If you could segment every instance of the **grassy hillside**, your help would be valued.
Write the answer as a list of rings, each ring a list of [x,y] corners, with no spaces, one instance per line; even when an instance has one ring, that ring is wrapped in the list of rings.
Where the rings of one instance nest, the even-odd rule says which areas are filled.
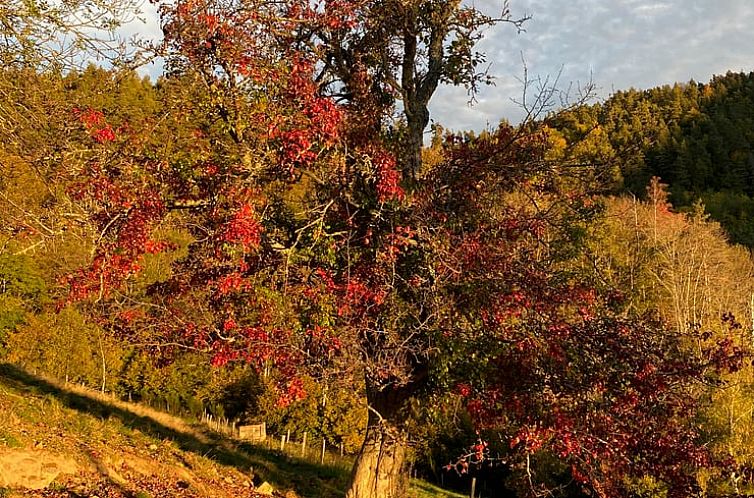
[[[9,364],[0,366],[0,496],[149,498],[168,497],[261,497],[262,483],[269,483],[276,491],[276,496],[295,497],[343,497],[349,471],[342,466],[315,465],[276,451],[230,440],[174,417],[137,405],[121,402],[91,391],[38,377]],[[443,492],[424,482],[415,482],[412,492],[416,498],[461,496]]]

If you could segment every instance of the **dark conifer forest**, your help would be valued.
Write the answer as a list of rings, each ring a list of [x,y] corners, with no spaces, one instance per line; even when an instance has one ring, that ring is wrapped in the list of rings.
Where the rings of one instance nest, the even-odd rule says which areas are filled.
[[[689,82],[643,90],[631,89],[617,92],[604,102],[579,108],[554,117],[552,125],[570,146],[585,141],[581,146],[586,158],[618,168],[615,174],[615,193],[626,192],[642,197],[651,177],[658,176],[669,185],[673,204],[680,210],[689,210],[700,200],[712,218],[721,223],[733,242],[752,247],[754,236],[751,225],[754,188],[754,157],[752,150],[754,103],[754,73],[729,73],[705,83]]]

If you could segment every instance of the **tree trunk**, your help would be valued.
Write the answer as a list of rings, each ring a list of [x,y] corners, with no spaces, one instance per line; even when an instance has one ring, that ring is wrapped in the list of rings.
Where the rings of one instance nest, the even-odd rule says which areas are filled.
[[[351,477],[351,483],[346,498],[402,498],[407,495],[408,479],[406,472],[406,441],[402,434],[396,432],[395,428],[388,427],[384,425],[369,428],[361,451],[355,462]]]
[[[407,437],[403,427],[407,417],[403,405],[407,398],[406,388],[379,392],[367,388],[367,400],[370,407],[368,428],[362,448],[354,464],[349,489],[345,498],[404,498],[408,493],[407,455]]]
[[[423,144],[424,131],[429,123],[429,111],[426,104],[419,102],[409,102],[406,109],[407,125],[408,130],[406,144],[406,172],[411,180],[415,180],[421,172],[422,162],[422,157],[421,152]]]

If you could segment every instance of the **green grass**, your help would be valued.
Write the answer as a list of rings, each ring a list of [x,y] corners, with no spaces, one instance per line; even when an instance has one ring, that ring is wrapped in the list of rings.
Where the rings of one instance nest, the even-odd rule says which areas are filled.
[[[23,446],[23,443],[14,435],[4,430],[0,429],[0,446],[4,446],[10,448],[18,448]]]
[[[412,498],[465,498],[467,495],[460,494],[447,490],[442,489],[422,480],[412,479],[411,484],[411,488]]]
[[[58,492],[62,492],[66,491],[67,488],[64,484],[53,481],[47,488],[49,491]]]

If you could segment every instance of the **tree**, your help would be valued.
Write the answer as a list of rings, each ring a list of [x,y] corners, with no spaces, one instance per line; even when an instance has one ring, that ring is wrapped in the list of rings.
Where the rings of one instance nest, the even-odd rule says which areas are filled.
[[[349,111],[359,117],[358,121],[364,133],[377,133],[394,114],[396,102],[400,102],[406,129],[401,161],[409,178],[420,174],[423,134],[429,122],[428,105],[439,84],[464,85],[472,97],[480,85],[492,81],[486,70],[478,68],[485,63],[485,55],[475,51],[475,45],[482,37],[484,29],[505,21],[520,30],[529,17],[514,18],[505,2],[499,16],[490,16],[475,7],[463,4],[460,0],[367,1],[325,2],[319,6],[302,0],[274,3],[259,1],[238,0],[231,2],[200,2],[201,6],[218,22],[226,27],[233,26],[234,36],[241,36],[233,49],[237,56],[243,51],[250,55],[249,47],[262,48],[254,32],[244,32],[260,16],[279,21],[277,27],[266,40],[287,51],[306,56],[319,64],[314,78],[319,93],[350,104]],[[191,59],[207,68],[217,63],[225,77],[232,77],[239,69],[212,56],[202,62],[197,59],[208,54],[206,50],[197,52]],[[164,9],[166,27],[176,33],[183,30],[178,9]],[[186,40],[183,36],[173,36],[171,47],[183,51],[190,47],[175,45]],[[223,43],[229,33],[215,33],[212,43]],[[182,8],[198,12],[200,6],[185,1]],[[208,72],[204,76],[215,77],[216,73]]]
[[[548,134],[535,123],[519,128],[504,125],[471,141],[448,137],[444,160],[422,175],[415,176],[413,146],[365,116],[382,107],[382,90],[369,85],[356,97],[339,104],[320,82],[319,46],[303,51],[290,34],[357,22],[359,9],[385,7],[388,3],[332,2],[317,10],[304,3],[238,2],[230,6],[206,0],[193,0],[162,6],[168,66],[179,92],[157,126],[146,122],[119,123],[95,108],[77,109],[78,137],[90,140],[81,165],[71,176],[71,196],[98,230],[92,264],[69,276],[70,300],[90,299],[97,312],[125,331],[149,330],[152,344],[164,353],[180,347],[212,352],[214,365],[244,360],[279,379],[281,405],[305,397],[303,377],[326,379],[336,374],[363,375],[369,419],[364,443],[353,469],[349,498],[405,496],[408,401],[451,389],[464,393],[479,424],[499,427],[510,440],[518,463],[544,447],[570,466],[572,475],[599,496],[620,493],[621,477],[648,474],[664,480],[675,493],[692,491],[691,465],[713,465],[688,419],[696,404],[681,391],[707,370],[736,368],[742,354],[731,344],[709,352],[704,363],[683,362],[664,328],[652,321],[621,319],[610,306],[610,295],[597,294],[584,276],[566,269],[578,251],[589,219],[597,209],[588,192],[591,168],[547,160]],[[181,227],[192,236],[186,251],[143,300],[129,299],[128,285],[148,254],[169,251],[173,245],[160,238],[160,227]],[[453,24],[447,10],[458,4],[429,3],[421,15]],[[370,40],[383,34],[373,17],[356,31]],[[421,28],[428,51],[433,46],[431,28]],[[435,35],[445,40],[452,26],[438,26]],[[529,493],[538,494],[537,477],[530,475]],[[382,57],[383,52],[365,48],[364,56]],[[431,69],[420,78],[429,82],[438,75]],[[658,437],[645,442],[643,437],[650,428]],[[604,409],[623,411],[605,420]],[[417,72],[402,81],[418,85]],[[675,466],[673,452],[688,456]],[[440,77],[425,90],[430,98]],[[403,59],[383,66],[395,71]],[[396,32],[420,37],[403,26]]]
[[[365,103],[391,109],[397,99],[401,102],[406,123],[405,156],[401,158],[409,177],[416,177],[421,171],[421,150],[424,132],[429,122],[429,103],[440,83],[465,86],[473,97],[480,84],[490,83],[491,79],[486,70],[478,70],[485,61],[485,54],[475,51],[475,45],[482,37],[484,28],[507,21],[520,30],[529,17],[513,18],[506,1],[499,16],[493,17],[458,0],[408,1],[377,1],[355,2],[347,12],[351,16],[344,22],[317,23],[313,30],[308,23],[304,29],[291,34],[297,42],[321,40],[316,56],[324,65],[319,77],[327,92],[363,107]]]
[[[577,109],[573,112],[557,115],[552,124],[567,140],[569,146],[582,148],[585,158],[617,165],[622,173],[623,185],[615,186],[641,196],[651,176],[659,176],[669,183],[675,205],[680,208],[692,208],[697,199],[702,198],[714,219],[721,222],[735,242],[752,245],[751,228],[748,222],[751,202],[751,173],[754,160],[747,135],[752,128],[752,104],[754,73],[729,73],[723,76],[715,76],[708,84],[700,84],[693,81],[641,91],[632,89],[618,92],[603,103]],[[581,143],[582,138],[587,138],[585,148]]]
[[[42,66],[60,68],[81,62],[82,53],[116,60],[126,49],[113,33],[123,23],[134,19],[139,13],[140,0],[67,0],[63,2],[50,2],[34,0],[9,0],[0,5],[0,61],[5,66],[23,66],[37,69]]]
[[[607,200],[604,218],[595,224],[589,237],[586,266],[597,269],[596,279],[623,290],[627,309],[632,313],[642,313],[654,309],[669,323],[686,333],[684,348],[687,355],[702,357],[704,349],[729,334],[733,315],[740,323],[733,332],[739,344],[751,343],[752,258],[744,247],[731,245],[720,225],[704,214],[704,207],[698,204],[692,212],[675,212],[668,200],[664,185],[654,178],[649,187],[647,201],[620,197]],[[731,381],[725,389],[706,389],[700,386],[694,389],[698,396],[709,396],[712,401],[697,417],[704,431],[703,436],[715,453],[732,457],[737,468],[734,474],[706,477],[707,494],[715,487],[722,493],[738,492],[751,484],[747,470],[751,461],[751,439],[749,427],[737,414],[742,412],[741,407],[750,403],[751,369],[747,367],[727,378]]]

